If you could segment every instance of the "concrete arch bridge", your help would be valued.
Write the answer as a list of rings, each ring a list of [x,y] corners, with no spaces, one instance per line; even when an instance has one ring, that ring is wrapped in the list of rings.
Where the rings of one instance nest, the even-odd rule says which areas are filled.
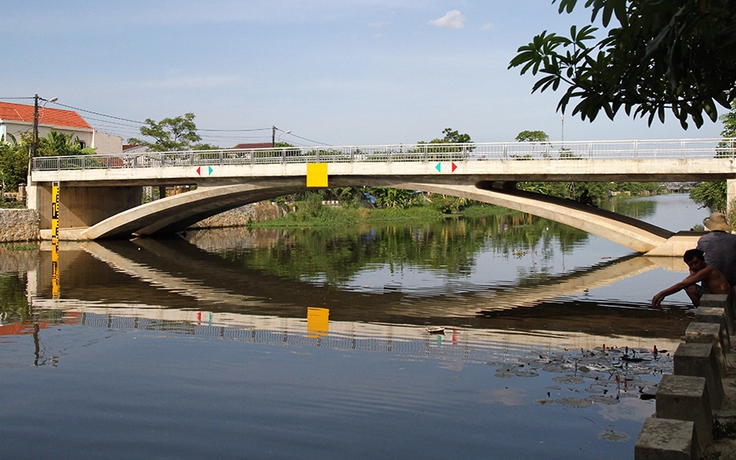
[[[59,238],[84,240],[170,234],[179,231],[200,220],[242,205],[306,190],[313,186],[384,186],[452,195],[506,207],[560,222],[603,237],[641,253],[669,256],[678,255],[693,246],[697,235],[660,228],[637,220],[572,201],[516,190],[514,184],[521,181],[608,181],[673,182],[727,180],[729,201],[736,196],[735,145],[723,139],[681,139],[669,140],[544,143],[433,144],[221,150],[34,158],[28,188],[29,206],[40,211],[42,232],[51,228],[52,185],[59,184]],[[196,190],[141,204],[143,186],[197,186]]]

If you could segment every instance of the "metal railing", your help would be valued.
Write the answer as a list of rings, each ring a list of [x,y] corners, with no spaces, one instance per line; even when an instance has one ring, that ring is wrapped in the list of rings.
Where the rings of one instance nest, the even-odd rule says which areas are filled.
[[[33,171],[40,171],[175,167],[312,163],[403,162],[488,161],[537,161],[671,159],[736,157],[736,138],[711,138],[705,139],[598,141],[536,142],[447,144],[412,144],[322,147],[287,147],[248,149],[193,150],[186,151],[130,153],[51,157],[37,157],[33,159]]]

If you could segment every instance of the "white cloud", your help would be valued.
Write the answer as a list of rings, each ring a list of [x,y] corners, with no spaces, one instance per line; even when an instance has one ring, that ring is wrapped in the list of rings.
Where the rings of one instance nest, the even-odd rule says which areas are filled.
[[[480,28],[483,30],[493,30],[497,27],[496,26],[494,23],[490,22],[485,24]]]
[[[464,23],[465,19],[462,15],[458,10],[450,11],[444,16],[438,19],[432,20],[428,23],[437,27],[446,28],[451,28],[460,29],[464,27]]]

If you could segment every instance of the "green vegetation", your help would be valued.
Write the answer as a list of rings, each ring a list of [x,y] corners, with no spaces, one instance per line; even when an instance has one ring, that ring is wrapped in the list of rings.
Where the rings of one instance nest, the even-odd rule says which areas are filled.
[[[26,280],[15,273],[0,274],[0,311],[3,321],[14,322],[21,322],[26,320],[29,316],[28,302],[26,294]]]
[[[691,190],[690,195],[691,199],[703,207],[707,207],[714,212],[726,212],[727,208],[727,190],[726,181],[717,181],[713,182],[700,182]],[[721,132],[721,136],[728,139],[736,139],[736,99],[731,104],[732,109],[729,113],[725,114],[720,117],[724,127]],[[733,155],[729,152],[725,152],[721,149],[726,146],[733,147],[733,145],[726,145],[733,141],[723,140],[716,149],[715,156],[720,157],[727,155]],[[733,217],[729,215],[729,221],[734,221]]]
[[[13,252],[21,252],[34,251],[38,249],[38,245],[31,243],[26,243],[24,244],[6,244],[2,245],[2,248],[8,251]]]
[[[538,131],[540,130],[532,131],[526,130],[521,132],[516,136],[515,140],[519,142],[539,142],[544,143],[549,142],[550,138],[544,131]]]
[[[518,258],[532,252],[540,262],[531,272],[522,274],[528,280],[546,278],[549,274],[546,262],[552,260],[556,248],[568,253],[578,243],[589,238],[587,233],[562,224],[492,206],[484,206],[474,210],[484,216],[475,218],[436,218],[385,222],[379,223],[375,220],[333,227],[289,228],[274,246],[252,248],[239,252],[227,252],[221,256],[239,262],[246,267],[289,278],[338,284],[348,281],[358,272],[373,264],[388,265],[397,270],[407,265],[439,270],[452,274],[468,274],[472,272],[476,254],[482,248],[488,248],[509,258]],[[371,214],[378,212],[378,218],[395,217],[397,212],[404,214],[409,210],[388,209],[384,210],[372,210]],[[429,207],[423,207],[423,212],[427,212]]]
[[[685,129],[690,118],[698,128],[704,123],[704,115],[714,121],[718,118],[717,104],[727,108],[736,95],[736,62],[733,58],[736,40],[732,25],[736,22],[736,10],[730,0],[693,1],[689,0],[643,0],[634,2],[629,0],[587,0],[584,5],[591,10],[591,23],[582,27],[572,26],[568,37],[545,31],[534,37],[532,42],[520,48],[508,67],[521,67],[520,74],[529,72],[540,77],[533,86],[533,91],[557,90],[562,86],[566,88],[557,108],[563,112],[573,98],[578,100],[572,113],[593,121],[602,110],[611,120],[622,108],[627,115],[647,117],[650,125],[656,117],[664,121],[666,111],[671,111]],[[578,2],[574,0],[552,0],[559,5],[559,12],[572,12]],[[591,24],[599,19],[608,33],[603,39],[597,40],[595,34],[599,29]]]
[[[517,189],[574,200],[579,200],[585,191],[592,201],[598,203],[609,196],[619,193],[629,194],[634,196],[646,194],[657,194],[662,192],[662,186],[658,183],[612,182],[521,182],[517,184]],[[515,137],[518,142],[549,142],[549,136],[543,131],[522,131]],[[568,150],[560,149],[560,158],[569,159],[576,159]]]
[[[624,194],[634,196],[657,194],[662,193],[663,187],[660,183],[616,182],[521,182],[517,184],[518,189],[574,200],[578,200],[586,189],[589,197],[595,202],[599,204],[601,200],[616,194]]]
[[[159,123],[149,118],[145,120],[145,125],[140,128],[140,133],[144,136],[153,138],[153,142],[136,138],[130,138],[126,141],[130,144],[145,146],[152,151],[156,151],[161,152],[165,151],[196,150],[205,150],[218,149],[219,147],[208,144],[198,144],[201,138],[196,131],[196,125],[194,121],[195,115],[192,113],[186,113],[185,115],[172,118],[164,118]]]
[[[20,183],[26,183],[28,171],[29,150],[32,144],[32,135],[29,131],[22,134],[19,140],[8,134],[5,142],[0,142],[0,180],[4,191],[15,191]],[[78,137],[72,134],[65,134],[52,130],[47,136],[39,139],[38,146],[38,156],[56,156],[89,155],[96,153],[94,148],[83,148]]]
[[[343,193],[340,197],[348,200],[339,207],[328,206],[323,204],[324,199],[338,199],[335,194],[327,191],[312,192],[292,197],[298,200],[288,203],[296,209],[284,217],[274,220],[249,224],[255,228],[298,228],[355,226],[361,223],[401,221],[427,221],[443,219],[451,215],[479,217],[507,213],[506,209],[449,196],[434,195],[430,198],[421,193],[411,192],[412,206],[388,206],[372,209],[362,206],[345,190],[350,188],[331,189]],[[397,203],[386,198],[393,192],[406,192],[398,189],[383,188],[365,189],[375,193],[386,193],[379,201]],[[288,204],[282,201],[283,206]]]

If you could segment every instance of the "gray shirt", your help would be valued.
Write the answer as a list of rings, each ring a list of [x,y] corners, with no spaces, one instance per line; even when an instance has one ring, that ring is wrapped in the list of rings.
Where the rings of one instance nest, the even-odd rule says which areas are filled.
[[[724,274],[730,285],[734,286],[736,283],[736,235],[720,231],[712,231],[702,236],[698,241],[697,248],[704,252],[706,264],[714,267]]]

